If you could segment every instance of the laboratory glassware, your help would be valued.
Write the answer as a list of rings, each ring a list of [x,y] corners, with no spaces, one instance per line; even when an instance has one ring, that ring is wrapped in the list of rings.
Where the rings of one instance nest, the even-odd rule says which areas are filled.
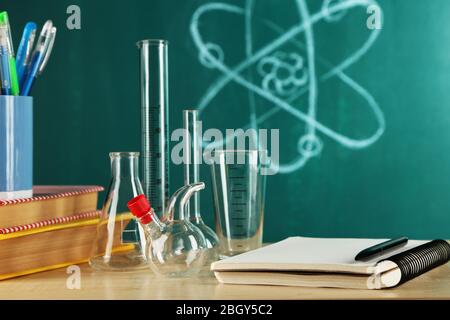
[[[141,146],[142,174],[144,193],[151,203],[155,211],[158,215],[162,215],[165,209],[169,195],[169,162],[168,103],[168,42],[164,40],[159,40],[151,39],[139,41],[137,45],[140,51],[140,71],[141,93]]]
[[[97,234],[93,246],[91,256],[89,263],[94,269],[108,271],[130,271],[140,269],[148,268],[148,265],[144,250],[146,242],[142,228],[128,209],[127,202],[132,198],[144,192],[139,179],[138,172],[139,153],[135,152],[129,153],[110,153],[112,176],[102,210],[102,214],[97,227]]]
[[[202,142],[199,131],[198,112],[197,110],[183,110],[183,119],[185,132],[184,143],[184,149],[185,154],[184,165],[185,165],[184,174],[185,179],[184,184],[187,185],[200,182],[199,175],[199,167],[202,155]],[[211,262],[216,261],[218,252],[219,240],[215,232],[208,226],[204,222],[201,215],[200,202],[200,193],[196,192],[187,204],[186,213],[189,217],[190,221],[201,230],[207,242],[208,248],[210,248],[210,258]]]
[[[190,197],[201,190],[205,187],[204,182],[181,187],[171,198],[166,209],[164,217],[160,220],[154,212],[144,194],[134,198],[128,202],[128,206],[131,212],[138,218],[140,223],[144,230],[147,241],[146,254],[150,267],[156,274],[171,277],[180,277],[197,275],[208,262],[207,258],[208,252],[206,241],[201,231],[189,221],[185,209]]]
[[[265,156],[259,157],[264,152],[255,150],[220,150],[213,153],[214,160],[211,166],[211,171],[213,187],[213,198],[215,211],[216,229],[220,241],[219,256],[222,258],[231,256],[261,247],[262,243],[264,209],[265,201],[266,175],[262,174],[262,170],[266,165],[263,160]]]

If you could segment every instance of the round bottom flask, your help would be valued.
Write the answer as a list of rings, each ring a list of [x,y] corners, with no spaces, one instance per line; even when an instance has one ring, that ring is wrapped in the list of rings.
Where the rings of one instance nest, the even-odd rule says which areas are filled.
[[[146,255],[148,259],[151,269],[157,274],[172,277],[184,277],[197,275],[207,263],[208,251],[206,240],[201,231],[186,218],[185,214],[185,210],[186,203],[192,194],[204,188],[204,183],[199,183],[194,185],[186,186],[177,191],[172,197],[166,210],[166,213],[161,222],[154,213],[144,195],[137,197],[128,203],[129,208],[134,215],[138,218],[145,232],[147,239]],[[180,205],[175,209],[178,200],[180,200]]]

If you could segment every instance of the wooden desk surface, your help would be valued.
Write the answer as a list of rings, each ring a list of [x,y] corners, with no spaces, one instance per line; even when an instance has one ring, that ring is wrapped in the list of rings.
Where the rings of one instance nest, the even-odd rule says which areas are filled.
[[[201,300],[206,299],[222,299],[226,300],[255,299],[450,299],[450,263],[415,279],[397,288],[385,290],[358,290],[263,286],[237,285],[227,285],[219,284],[213,276],[206,276],[194,279],[167,279],[155,277],[150,271],[143,271],[132,273],[104,273],[93,271],[88,265],[81,265],[81,289],[67,290],[66,283],[68,276],[65,269],[60,269],[8,280],[0,281],[0,299],[139,299],[164,299],[183,300],[188,299]]]

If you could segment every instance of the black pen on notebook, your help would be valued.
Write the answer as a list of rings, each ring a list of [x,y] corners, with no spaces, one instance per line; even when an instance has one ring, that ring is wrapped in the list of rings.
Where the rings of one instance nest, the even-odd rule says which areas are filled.
[[[393,239],[376,245],[363,250],[356,255],[355,260],[358,261],[365,261],[370,260],[388,253],[406,245],[408,241],[408,237],[400,237],[402,238]]]

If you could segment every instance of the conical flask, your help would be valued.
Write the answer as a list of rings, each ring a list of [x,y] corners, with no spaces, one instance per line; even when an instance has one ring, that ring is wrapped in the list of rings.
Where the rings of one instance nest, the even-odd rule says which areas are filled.
[[[132,198],[144,192],[138,176],[138,171],[139,153],[136,152],[132,153],[110,153],[112,176],[104,203],[100,220],[98,225],[96,238],[93,245],[91,257],[88,263],[95,269],[109,271],[130,271],[149,267],[144,253],[146,242],[143,230],[128,209],[127,202]]]

